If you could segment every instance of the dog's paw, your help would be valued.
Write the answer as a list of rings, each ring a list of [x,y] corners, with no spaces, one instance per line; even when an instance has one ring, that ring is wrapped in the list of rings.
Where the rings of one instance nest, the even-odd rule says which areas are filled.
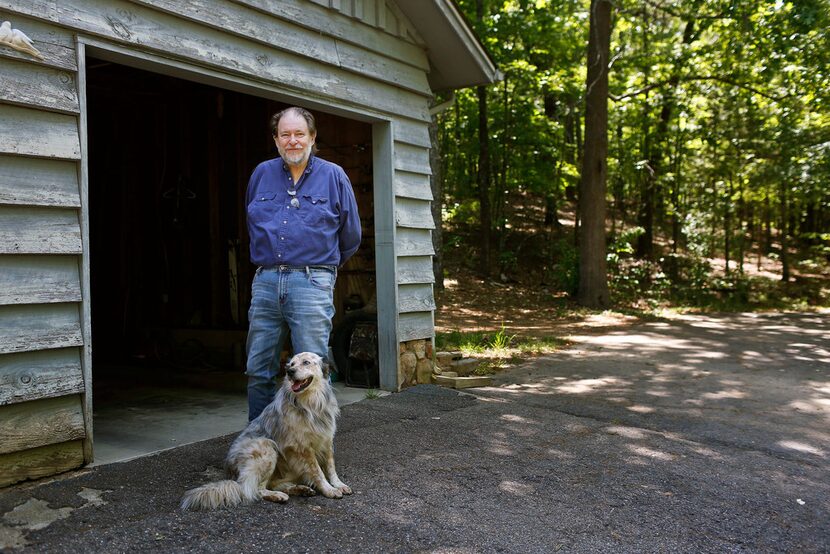
[[[316,495],[316,491],[312,488],[304,485],[295,485],[286,491],[289,495],[294,496],[312,496]]]
[[[353,491],[352,490],[349,486],[344,483],[340,483],[335,485],[335,488],[340,491],[343,495],[351,495]]]
[[[289,499],[289,495],[285,493],[280,491],[275,491],[267,490],[262,492],[262,498],[267,501],[281,503],[287,502]]]
[[[335,499],[339,499],[343,497],[343,493],[339,490],[333,487],[328,487],[320,491],[322,495],[328,498]]]

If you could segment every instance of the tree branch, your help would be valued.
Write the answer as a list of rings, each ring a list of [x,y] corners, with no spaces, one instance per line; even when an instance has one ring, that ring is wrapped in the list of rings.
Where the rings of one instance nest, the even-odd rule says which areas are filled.
[[[689,76],[680,78],[678,82],[691,81],[715,81],[738,87],[771,100],[779,102],[791,97],[791,93],[779,96],[764,92],[745,83],[743,83],[724,77],[711,75],[709,76]],[[609,98],[616,102],[644,94],[650,91],[676,82],[674,78],[670,78],[663,81],[649,85],[639,90],[626,93],[618,96],[609,93]]]

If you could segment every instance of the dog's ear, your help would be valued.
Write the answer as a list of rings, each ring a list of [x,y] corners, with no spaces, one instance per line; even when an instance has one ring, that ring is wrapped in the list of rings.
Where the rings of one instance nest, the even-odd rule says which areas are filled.
[[[330,365],[326,359],[321,359],[320,363],[323,377],[328,378],[329,378],[331,370],[331,366]]]

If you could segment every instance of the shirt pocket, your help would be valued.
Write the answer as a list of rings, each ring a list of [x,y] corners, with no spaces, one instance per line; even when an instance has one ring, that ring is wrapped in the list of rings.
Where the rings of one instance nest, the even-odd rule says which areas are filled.
[[[263,223],[275,217],[282,205],[276,201],[277,191],[259,191],[247,207],[248,216],[251,221],[258,223]]]
[[[300,207],[300,215],[307,224],[312,225],[318,225],[337,224],[338,216],[331,211],[329,198],[311,195],[303,195],[303,202]]]

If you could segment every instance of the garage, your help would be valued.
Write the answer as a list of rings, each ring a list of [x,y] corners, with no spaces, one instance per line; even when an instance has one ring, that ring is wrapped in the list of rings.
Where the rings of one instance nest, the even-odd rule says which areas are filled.
[[[261,161],[277,155],[267,124],[270,116],[288,104],[89,57],[86,72],[88,121],[91,294],[93,402],[99,461],[116,460],[202,436],[197,431],[237,430],[246,417],[234,418],[245,398],[245,343],[251,279],[256,268],[250,263],[245,215],[245,192],[250,171]],[[339,272],[335,298],[335,345],[343,374],[336,377],[345,384],[378,387],[376,351],[366,357],[375,374],[347,372],[362,366],[363,360],[350,360],[348,354],[356,319],[376,329],[371,125],[318,111],[318,156],[343,166],[353,185],[362,217],[363,239],[360,250]]]
[[[361,385],[372,385],[365,364],[376,365],[378,389],[391,392],[419,383],[421,372],[401,359],[429,351],[434,330],[430,139],[435,93],[496,81],[500,75],[451,0],[280,1],[37,0],[4,4],[0,18],[32,41],[28,49],[0,43],[0,236],[0,419],[0,486],[57,473],[92,463],[106,436],[105,408],[139,398],[143,384],[173,388],[172,397],[145,393],[154,406],[185,404],[186,390],[201,399],[243,386],[244,342],[251,276],[242,197],[252,167],[275,154],[267,128],[268,117],[281,107],[300,104],[318,117],[320,156],[344,166],[353,184],[361,212],[364,240],[358,255],[341,270],[335,294],[336,326],[347,324],[350,334],[336,334],[360,363]],[[195,414],[216,411],[222,400],[192,405]]]

